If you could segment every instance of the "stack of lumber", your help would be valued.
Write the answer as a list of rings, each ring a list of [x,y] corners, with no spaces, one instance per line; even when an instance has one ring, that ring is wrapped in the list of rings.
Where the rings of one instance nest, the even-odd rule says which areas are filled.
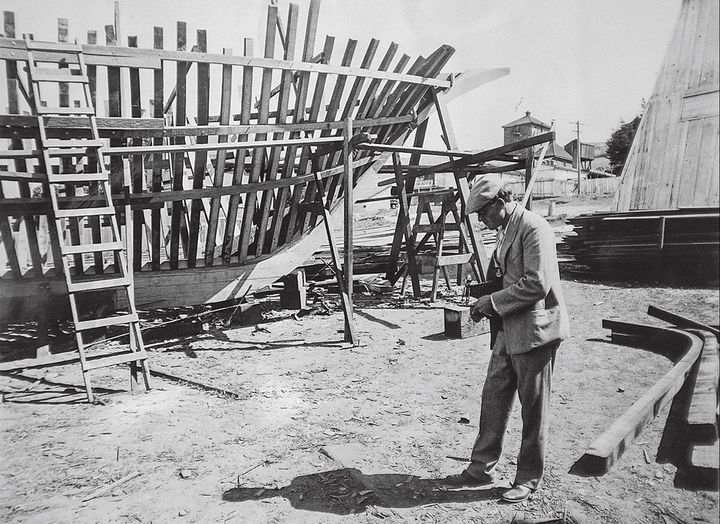
[[[560,250],[563,254],[572,256],[576,263],[595,276],[625,279],[654,280],[671,283],[716,285],[720,280],[718,276],[720,225],[718,208],[699,207],[667,210],[648,210],[621,212],[600,212],[580,215],[567,221],[574,226],[574,231],[565,237]]]

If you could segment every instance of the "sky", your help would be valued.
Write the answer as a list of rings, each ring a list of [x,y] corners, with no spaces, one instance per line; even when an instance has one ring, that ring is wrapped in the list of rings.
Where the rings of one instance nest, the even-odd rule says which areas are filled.
[[[468,93],[450,103],[449,112],[460,150],[485,149],[503,144],[501,126],[529,112],[547,123],[553,122],[561,145],[575,138],[575,121],[581,121],[581,140],[591,142],[605,142],[622,120],[629,121],[639,113],[643,97],[649,99],[679,12],[680,0],[321,0],[316,53],[320,51],[326,33],[337,37],[333,63],[338,63],[348,37],[359,40],[353,65],[358,65],[371,36],[382,42],[375,59],[377,64],[392,40],[400,44],[399,53],[426,56],[445,43],[457,49],[444,71],[456,72],[479,67],[510,67],[511,74]],[[187,21],[189,45],[193,43],[196,29],[207,29],[209,52],[221,53],[225,46],[240,54],[245,36],[255,38],[256,55],[261,52],[268,0],[120,0],[120,32],[123,43],[128,35],[138,35],[139,47],[152,47],[153,25],[165,27],[165,48],[174,49],[176,20]],[[2,10],[15,11],[16,33],[32,32],[37,40],[56,40],[58,17],[68,18],[70,41],[85,42],[86,30],[98,30],[98,40],[103,40],[103,26],[113,22],[114,0],[1,0]],[[309,0],[300,0],[299,41],[303,36]],[[436,128],[431,125],[427,145],[441,145]],[[288,0],[278,0],[280,18],[287,20]],[[211,100],[211,113],[219,113],[219,98]]]

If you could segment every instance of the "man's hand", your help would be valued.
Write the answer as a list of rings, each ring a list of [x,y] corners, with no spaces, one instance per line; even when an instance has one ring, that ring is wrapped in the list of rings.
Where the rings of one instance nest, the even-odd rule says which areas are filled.
[[[486,295],[479,298],[476,303],[472,306],[471,311],[471,317],[473,321],[478,322],[484,317],[489,317],[497,314],[493,308],[491,300],[489,295]]]

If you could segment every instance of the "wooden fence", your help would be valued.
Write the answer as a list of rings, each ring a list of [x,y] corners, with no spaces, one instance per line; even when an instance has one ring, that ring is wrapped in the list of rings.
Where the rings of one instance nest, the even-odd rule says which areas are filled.
[[[566,180],[545,179],[535,181],[532,192],[533,198],[554,198],[558,197],[567,198],[578,195],[577,190],[577,180],[570,179]],[[614,194],[617,189],[619,182],[619,178],[614,177],[611,178],[585,179],[581,180],[581,196],[596,196]],[[525,191],[525,181],[513,181],[506,184],[512,188],[514,195],[524,195]]]

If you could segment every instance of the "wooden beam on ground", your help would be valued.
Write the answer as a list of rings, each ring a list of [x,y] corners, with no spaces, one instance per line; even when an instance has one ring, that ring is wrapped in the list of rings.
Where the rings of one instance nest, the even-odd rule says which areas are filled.
[[[701,339],[695,335],[680,330],[659,328],[614,321],[603,320],[603,327],[612,329],[614,333],[631,334],[641,333],[656,337],[655,340],[661,340],[666,349],[672,349],[679,357],[674,366],[601,435],[592,442],[582,457],[572,466],[570,473],[581,475],[603,475],[608,472],[637,437],[645,426],[670,402],[682,386],[699,356],[703,345]]]
[[[209,392],[216,393],[235,399],[240,399],[245,398],[247,394],[242,393],[199,382],[191,378],[183,376],[160,369],[153,365],[150,369],[150,375],[175,382],[192,386]]]
[[[715,335],[708,331],[700,330],[693,330],[694,333],[703,339],[703,345],[702,354],[691,378],[691,393],[690,401],[686,416],[686,421],[694,440],[705,443],[717,440],[718,436],[717,414],[718,404],[719,357],[718,352],[718,341]]]
[[[720,337],[720,330],[707,325],[660,308],[652,305],[651,304],[648,308],[647,314],[651,316],[667,322],[681,328],[686,328],[690,327],[711,332],[715,337]]]

